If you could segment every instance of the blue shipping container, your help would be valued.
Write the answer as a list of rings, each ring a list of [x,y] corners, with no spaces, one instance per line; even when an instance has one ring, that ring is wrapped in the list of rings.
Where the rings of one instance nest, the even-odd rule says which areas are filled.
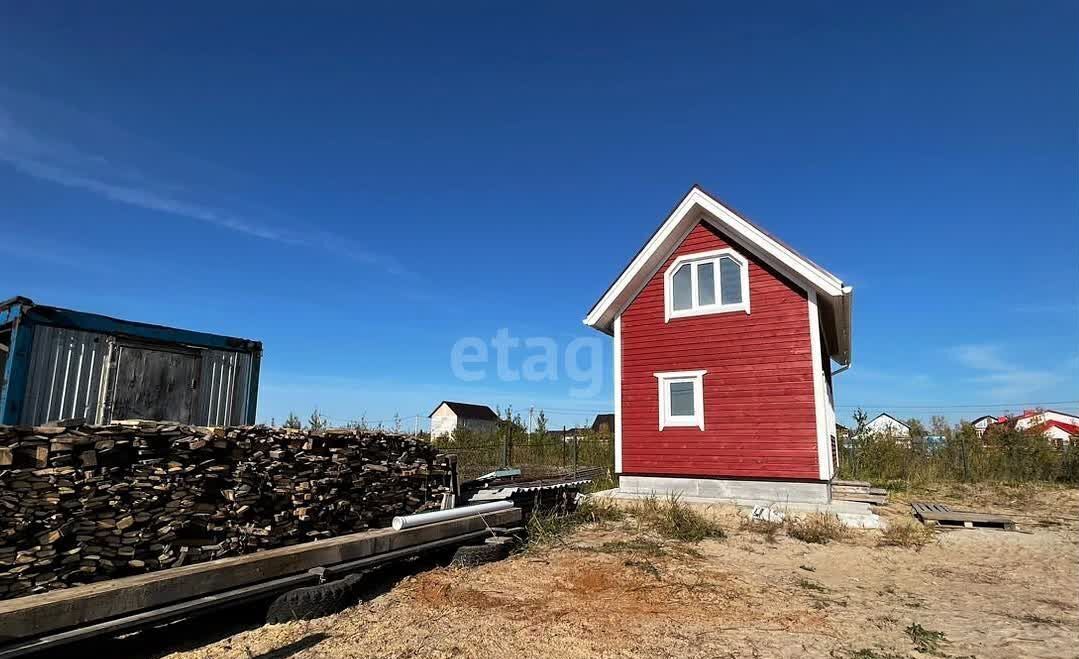
[[[37,425],[65,419],[83,419],[88,423],[104,423],[125,419],[149,419],[210,426],[251,424],[255,421],[262,343],[255,341],[123,320],[100,315],[41,305],[21,296],[0,303],[0,423],[11,425]]]

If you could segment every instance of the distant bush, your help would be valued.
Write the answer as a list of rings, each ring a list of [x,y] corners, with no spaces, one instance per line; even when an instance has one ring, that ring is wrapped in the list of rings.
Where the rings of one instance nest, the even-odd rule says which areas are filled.
[[[1039,432],[1032,430],[1019,430],[1008,425],[991,426],[981,438],[969,423],[951,427],[937,417],[932,426],[932,434],[943,439],[929,443],[925,437],[898,438],[888,434],[868,432],[863,428],[842,439],[838,444],[840,478],[864,480],[882,484],[892,490],[942,481],[991,482],[1052,482],[1079,483],[1079,449],[1075,445],[1064,448],[1056,448]]]

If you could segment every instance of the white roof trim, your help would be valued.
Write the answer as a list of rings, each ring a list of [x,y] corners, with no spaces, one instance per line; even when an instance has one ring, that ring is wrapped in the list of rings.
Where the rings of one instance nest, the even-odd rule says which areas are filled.
[[[814,290],[826,298],[837,298],[843,303],[838,317],[849,325],[849,305],[852,289],[835,276],[799,255],[746,220],[695,185],[670,214],[644,247],[597,302],[584,320],[585,324],[610,334],[613,327],[613,320],[638,293],[699,220],[708,221],[729,236],[743,249],[777,269],[807,291]]]
[[[886,412],[882,412],[868,422],[866,423],[868,424],[872,423],[881,418],[886,417],[891,420],[909,430],[909,425]]]

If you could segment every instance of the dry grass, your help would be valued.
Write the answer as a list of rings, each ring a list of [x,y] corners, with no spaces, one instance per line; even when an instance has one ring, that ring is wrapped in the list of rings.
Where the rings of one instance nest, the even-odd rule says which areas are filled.
[[[672,495],[662,501],[654,496],[648,497],[629,510],[642,530],[650,530],[666,538],[684,542],[697,542],[711,538],[724,538],[726,534],[718,523],[695,510],[677,497]]]
[[[783,522],[768,520],[756,520],[748,518],[743,518],[740,524],[740,530],[749,532],[761,535],[769,544],[775,544],[777,541],[777,535],[784,527]]]
[[[891,522],[883,532],[878,543],[881,546],[894,546],[919,550],[935,541],[937,536],[932,529],[919,523],[904,520]]]
[[[787,534],[791,537],[807,543],[820,544],[826,544],[831,541],[846,539],[850,534],[850,530],[834,515],[819,513],[813,513],[801,518],[792,518],[787,520],[786,525]]]
[[[638,537],[631,540],[622,540],[605,542],[597,548],[598,551],[606,553],[629,553],[638,554],[655,557],[666,555],[668,553],[666,548],[660,543],[654,540],[643,537]]]

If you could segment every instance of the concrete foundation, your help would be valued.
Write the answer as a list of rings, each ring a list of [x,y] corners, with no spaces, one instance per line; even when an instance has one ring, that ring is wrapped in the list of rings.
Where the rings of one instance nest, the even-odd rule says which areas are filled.
[[[749,480],[730,480],[694,478],[628,476],[619,476],[619,492],[663,496],[674,494],[679,496],[709,499],[747,500],[767,502],[771,504],[799,503],[812,504],[830,504],[830,489],[828,483],[816,483]]]
[[[879,529],[885,525],[868,503],[837,500],[829,501],[829,485],[825,483],[802,483],[763,481],[740,481],[709,479],[621,476],[619,488],[595,493],[591,496],[630,501],[640,500],[650,496],[663,497],[677,495],[682,502],[691,505],[709,507],[726,505],[736,507],[748,517],[757,509],[768,509],[777,519],[787,516],[797,516],[815,513],[835,515],[841,522],[852,528]]]

